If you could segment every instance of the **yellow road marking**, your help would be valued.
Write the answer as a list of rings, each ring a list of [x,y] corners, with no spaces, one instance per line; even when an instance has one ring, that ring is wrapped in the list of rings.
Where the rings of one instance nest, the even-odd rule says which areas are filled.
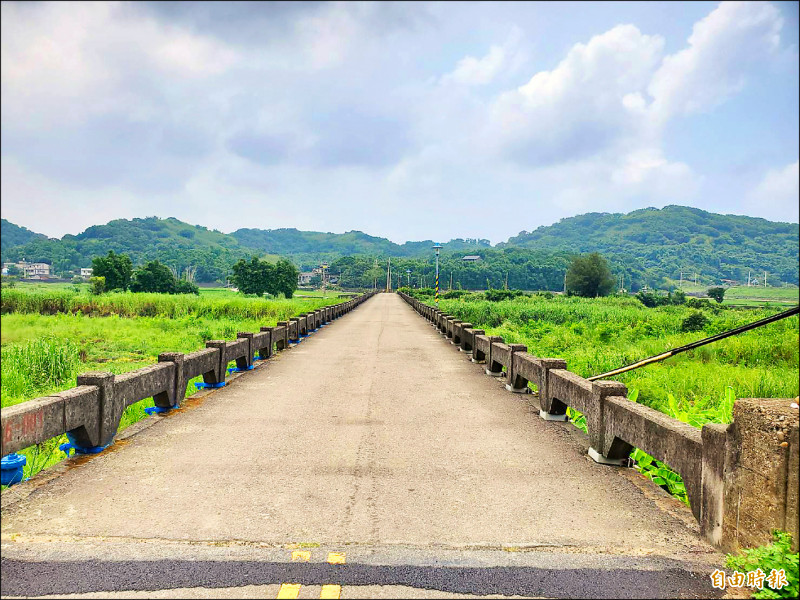
[[[291,558],[292,562],[309,562],[311,557],[311,551],[298,551],[292,551]]]
[[[301,588],[301,584],[288,584],[284,583],[283,585],[282,583],[276,598],[279,599],[297,599]]]
[[[341,585],[323,585],[321,589],[320,599],[324,599],[337,600],[340,598],[341,590]]]
[[[345,553],[337,552],[329,552],[327,562],[331,564],[345,564]]]

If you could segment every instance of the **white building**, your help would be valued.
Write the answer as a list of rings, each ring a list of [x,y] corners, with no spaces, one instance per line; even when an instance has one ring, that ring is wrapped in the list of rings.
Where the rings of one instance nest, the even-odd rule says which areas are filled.
[[[4,274],[8,274],[8,269],[11,265],[17,268],[21,271],[23,279],[46,279],[50,277],[50,264],[40,262],[36,263],[30,263],[24,260],[17,263],[4,263],[2,273]]]
[[[87,280],[92,277],[93,269],[91,268],[81,268],[80,271],[80,275],[83,279],[87,279]]]

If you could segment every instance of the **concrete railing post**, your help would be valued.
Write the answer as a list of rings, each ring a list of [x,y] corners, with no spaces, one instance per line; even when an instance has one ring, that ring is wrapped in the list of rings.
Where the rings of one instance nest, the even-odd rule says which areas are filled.
[[[494,343],[503,343],[503,338],[500,336],[487,336],[489,341],[489,346],[485,358],[486,363],[485,374],[495,377],[502,376],[502,365],[498,362],[492,359],[492,347]]]
[[[723,481],[724,493],[722,528],[722,548],[727,552],[771,543],[771,529],[779,529],[791,533],[795,552],[800,534],[798,516],[798,454],[800,447],[798,440],[798,408],[791,408],[792,399],[748,399],[736,400],[733,410],[733,421],[729,429]]]
[[[179,407],[185,395],[188,382],[184,373],[184,366],[185,354],[176,352],[166,352],[158,355],[158,363],[169,362],[175,364],[173,383],[171,390],[157,394],[153,397],[155,406],[163,408],[175,408]]]
[[[210,385],[218,385],[225,382],[227,364],[225,360],[225,356],[226,342],[222,340],[211,340],[206,342],[205,347],[218,349],[218,357],[214,369],[203,373],[203,382]]]
[[[277,323],[277,327],[283,328],[283,334],[280,338],[276,340],[275,345],[276,351],[281,351],[286,349],[287,345],[289,324],[288,321],[281,321]]]
[[[238,369],[243,370],[251,368],[254,362],[255,349],[253,343],[254,334],[251,332],[237,332],[237,339],[247,339],[248,347],[247,353],[244,357],[236,358],[236,365]]]
[[[473,327],[473,323],[463,322],[458,323],[456,328],[454,327],[453,339],[453,343],[458,346],[461,351],[463,351],[463,340],[465,336],[465,330]]]
[[[300,317],[293,317],[289,319],[289,326],[287,338],[290,343],[298,343],[300,338]]]
[[[467,358],[471,358],[474,350],[474,339],[475,335],[484,335],[485,331],[481,329],[474,329],[469,323],[470,327],[466,327],[462,330],[463,336],[461,344],[461,348],[466,354]]]
[[[527,353],[527,346],[523,344],[508,344],[510,352],[507,368],[507,381],[505,388],[513,393],[529,393],[529,389],[527,386],[527,380],[518,376],[514,368],[514,356],[518,353]]]
[[[117,431],[121,417],[125,407],[124,402],[118,402],[114,393],[114,374],[105,372],[88,372],[77,376],[77,386],[96,386],[98,390],[98,397],[96,431],[92,431],[85,427],[80,427],[75,430],[67,431],[68,438],[73,445],[83,448],[103,447],[111,443]]]
[[[596,463],[620,466],[625,465],[630,454],[633,449],[631,445],[617,438],[610,446],[608,451],[603,455],[605,430],[605,398],[612,396],[627,397],[627,389],[624,384],[612,381],[596,381],[592,383],[593,410],[588,411],[585,415],[589,432],[590,446],[588,454]]]
[[[556,369],[567,369],[567,364],[563,359],[547,358],[539,358],[537,360],[540,366],[540,375],[537,384],[540,409],[540,417],[545,420],[560,421],[567,421],[566,411],[567,406],[559,400],[552,397],[549,388],[550,371]]]
[[[264,333],[268,333],[267,344],[258,349],[260,359],[266,359],[270,358],[273,354],[273,333],[274,327],[270,327],[262,326],[259,330]]]

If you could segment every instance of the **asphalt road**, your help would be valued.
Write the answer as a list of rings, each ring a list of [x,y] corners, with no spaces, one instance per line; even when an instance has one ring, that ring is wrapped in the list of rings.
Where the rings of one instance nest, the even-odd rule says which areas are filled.
[[[79,594],[84,597],[266,597],[295,593],[302,598],[335,593],[345,597],[462,597],[466,595],[544,597],[715,597],[708,576],[724,559],[702,540],[689,509],[631,470],[598,465],[587,459],[585,438],[571,425],[541,421],[533,398],[505,392],[502,382],[483,374],[483,366],[472,364],[396,295],[380,294],[289,350],[232,380],[228,386],[187,401],[181,410],[137,424],[108,451],[90,458],[71,459],[48,475],[17,486],[2,496],[2,595],[6,597]],[[328,564],[330,552],[346,554],[346,564]],[[304,561],[292,561],[292,550],[310,553]]]

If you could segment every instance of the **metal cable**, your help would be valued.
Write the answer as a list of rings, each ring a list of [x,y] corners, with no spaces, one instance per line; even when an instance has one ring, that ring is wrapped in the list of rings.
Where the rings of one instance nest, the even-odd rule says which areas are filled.
[[[685,345],[655,356],[650,357],[629,365],[602,374],[589,377],[588,380],[592,381],[616,375],[654,363],[676,355],[683,352],[763,326],[800,313],[800,305],[788,310],[737,328],[708,337]]]

